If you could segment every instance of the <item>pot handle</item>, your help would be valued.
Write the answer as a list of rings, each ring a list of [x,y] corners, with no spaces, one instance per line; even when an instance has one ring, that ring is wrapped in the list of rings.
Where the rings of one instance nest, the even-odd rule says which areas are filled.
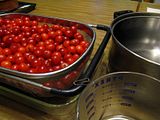
[[[88,79],[89,81],[88,80],[87,85],[90,81],[90,79],[92,75],[92,74],[94,71],[101,57],[108,42],[110,38],[111,34],[110,28],[108,26],[102,25],[90,25],[88,26],[94,27],[100,30],[105,30],[107,32],[104,38],[95,54],[91,62],[87,68],[87,69],[84,74],[80,77],[80,80],[84,80],[85,83],[85,79]],[[73,84],[73,87],[71,89],[65,90],[60,90],[52,88],[50,89],[50,93],[63,96],[69,97],[77,95],[81,92],[83,91],[83,90],[86,86],[86,84],[80,84],[78,85],[80,86]],[[83,83],[83,81],[81,82]]]
[[[124,14],[131,13],[134,11],[130,10],[121,10],[123,11],[118,11],[114,12],[114,17],[113,15],[114,19]]]
[[[35,9],[36,5],[36,3],[20,2],[19,0],[18,4],[19,2],[19,8],[18,8],[13,12],[20,13],[28,13]]]
[[[5,11],[0,11],[0,14],[8,13],[12,12],[17,13],[28,13],[35,9],[36,5],[35,3],[23,2],[18,1],[18,8],[14,9],[15,10]]]

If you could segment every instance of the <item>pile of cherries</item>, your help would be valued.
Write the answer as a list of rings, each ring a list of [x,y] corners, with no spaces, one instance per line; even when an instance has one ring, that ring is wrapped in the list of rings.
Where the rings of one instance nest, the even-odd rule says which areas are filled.
[[[54,24],[50,25],[45,23],[41,23],[36,20],[32,20],[28,17],[24,16],[20,16],[22,17],[10,19],[4,18],[0,18],[0,66],[3,67],[14,70],[23,72],[32,73],[43,73],[50,72],[65,68],[66,67],[76,61],[85,51],[88,47],[89,43],[79,31],[78,31],[76,26],[71,26],[69,27],[56,24]]]

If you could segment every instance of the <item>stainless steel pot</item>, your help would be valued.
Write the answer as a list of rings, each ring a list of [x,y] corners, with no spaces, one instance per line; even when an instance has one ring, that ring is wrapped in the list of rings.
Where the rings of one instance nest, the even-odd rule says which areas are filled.
[[[148,13],[129,13],[122,15],[115,19],[112,24],[111,27],[112,39],[112,43],[111,48],[109,54],[109,65],[108,63],[109,72],[118,71],[133,71],[137,72],[144,73],[157,78],[160,79],[160,75],[159,77],[160,71],[160,31],[159,33],[160,27],[160,14]]]

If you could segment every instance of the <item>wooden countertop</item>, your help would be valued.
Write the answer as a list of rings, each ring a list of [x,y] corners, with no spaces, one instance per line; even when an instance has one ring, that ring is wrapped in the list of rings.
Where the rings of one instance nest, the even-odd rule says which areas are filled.
[[[124,10],[128,9],[131,10],[136,11],[137,6],[137,2],[133,1],[125,0],[44,0],[34,0],[34,3],[36,3],[36,9],[29,14],[35,14],[45,16],[51,16],[56,17],[65,18],[73,20],[80,21],[84,23],[97,24],[101,24],[110,25],[113,19],[113,13],[116,11]],[[48,113],[41,112],[34,109],[21,104],[14,101],[1,96],[0,99],[0,120],[60,120],[64,119],[69,120],[74,120],[75,115],[76,103],[75,101],[73,104],[67,106],[67,110],[66,108],[55,109],[56,113],[61,113],[64,115],[55,115],[54,111],[48,114]],[[105,74],[106,65],[107,59],[107,53],[109,46],[109,44],[106,48],[105,53],[97,71],[99,71],[95,74],[94,78],[96,78],[104,74]],[[93,55],[104,36],[106,32],[96,30],[97,38],[94,48]],[[33,2],[33,0],[20,0],[22,1],[29,2]],[[145,10],[145,6],[139,8],[142,10]]]
[[[148,11],[147,10],[147,7],[151,8],[155,8],[160,9],[160,4],[156,3],[158,4],[147,3],[149,2],[145,2],[141,3],[141,4],[139,8],[139,11],[144,12]]]

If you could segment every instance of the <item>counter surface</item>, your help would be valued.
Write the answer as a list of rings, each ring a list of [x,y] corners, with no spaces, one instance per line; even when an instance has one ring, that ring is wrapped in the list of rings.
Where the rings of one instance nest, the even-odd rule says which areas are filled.
[[[34,3],[36,3],[36,9],[29,14],[33,14],[45,16],[50,16],[69,19],[79,21],[88,24],[88,23],[93,24],[99,24],[110,25],[113,19],[113,13],[116,11],[124,10],[128,9],[131,10],[136,11],[138,3],[136,1],[122,0],[44,0],[34,0]],[[54,113],[46,113],[38,111],[34,109],[21,104],[14,101],[1,96],[0,99],[0,120],[60,120],[64,119],[69,120],[73,120],[75,115],[76,102],[71,105],[68,105],[67,109],[63,109],[63,107],[57,112],[61,112],[64,114],[62,115],[54,115]],[[107,56],[108,50],[110,46],[110,42],[106,48],[102,60],[97,69],[96,72],[95,76],[92,78],[94,79],[106,73]],[[92,55],[92,57],[95,52],[106,32],[95,30],[97,35],[97,38],[95,43],[94,50]],[[139,10],[144,11],[148,5],[159,7],[160,7],[160,5],[153,5],[146,3],[142,3],[142,7],[140,6]],[[22,1],[29,2],[33,2],[33,0],[20,0]]]

